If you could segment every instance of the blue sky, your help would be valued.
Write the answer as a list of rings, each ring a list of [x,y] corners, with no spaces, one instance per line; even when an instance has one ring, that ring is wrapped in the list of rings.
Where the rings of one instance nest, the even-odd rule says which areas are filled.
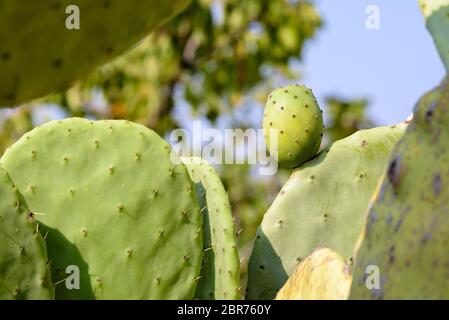
[[[430,36],[425,28],[423,19],[416,0],[315,0],[316,5],[326,24],[313,40],[306,45],[302,68],[303,76],[301,80],[313,89],[319,100],[324,104],[324,97],[335,94],[346,98],[365,97],[370,98],[370,115],[380,124],[390,124],[404,120],[410,113],[419,97],[425,92],[438,84],[444,76],[444,67],[438,56]],[[364,24],[368,16],[365,9],[370,5],[377,5],[380,10],[380,30],[368,30]]]

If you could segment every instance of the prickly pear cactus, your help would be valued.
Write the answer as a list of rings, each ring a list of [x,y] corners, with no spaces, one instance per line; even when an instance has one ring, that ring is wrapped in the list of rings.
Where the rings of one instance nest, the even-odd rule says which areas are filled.
[[[339,254],[328,248],[317,248],[314,252],[298,265],[292,275],[284,286],[279,292],[276,297],[277,300],[346,300],[349,295],[352,279],[350,268]]]
[[[45,245],[44,241],[38,231],[38,226],[35,222],[32,214],[29,210],[26,203],[13,184],[5,170],[0,167],[0,272],[0,300],[11,299],[52,299],[54,296],[54,288],[51,282]]]
[[[449,30],[449,0],[419,0],[420,7],[426,19],[426,24],[428,29],[432,35],[434,39],[435,43],[444,62],[447,70],[449,73],[449,40],[448,36]]]
[[[448,265],[449,261],[447,238],[449,231],[449,223],[447,216],[449,209],[448,167],[449,159],[449,83],[447,78],[442,85],[422,98],[415,111],[415,118],[395,150],[382,185],[368,215],[365,235],[358,253],[354,270],[354,281],[350,297],[356,299],[449,299]],[[365,284],[367,276],[366,271],[368,266],[375,266],[379,269],[380,287],[368,290]]]
[[[120,54],[137,42],[162,23],[184,8],[189,0],[160,1],[156,0],[104,0],[100,1],[84,0],[52,0],[30,1],[2,0],[0,6],[0,106],[11,106],[58,91],[66,89],[75,81],[88,75],[93,69]],[[66,20],[70,23],[73,5],[79,8],[80,29],[67,29]]]
[[[323,134],[323,123],[322,114],[317,102],[311,90],[302,85],[293,85],[274,90],[270,95],[266,104],[265,109],[263,123],[264,135],[267,147],[271,150],[278,151],[271,155],[278,161],[280,166],[290,168],[297,167],[314,157],[319,150]],[[278,139],[272,140],[275,133]]]
[[[406,125],[402,124],[397,126],[383,127],[360,131],[347,138],[336,142],[328,148],[324,149],[316,158],[295,170],[265,215],[257,235],[249,266],[248,297],[252,299],[272,299],[285,283],[298,263],[311,254],[314,249],[321,246],[331,248],[348,260],[350,259],[356,242],[363,225],[367,205],[379,178],[385,170],[393,148],[402,135]]]
[[[56,298],[85,299],[189,299],[193,297],[200,270],[202,251],[201,218],[193,184],[183,163],[173,164],[170,146],[154,132],[142,126],[125,121],[90,121],[83,119],[74,118],[48,123],[29,132],[10,148],[0,160],[34,212],[43,212],[39,217],[42,234],[46,234],[46,238],[53,279],[56,284]],[[68,265],[79,268],[80,289],[69,290],[64,280],[71,275],[66,272]]]
[[[240,299],[241,297],[239,256],[235,236],[235,230],[230,206],[227,194],[216,171],[207,162],[200,158],[196,157],[189,158],[183,157],[182,160],[186,166],[192,179],[197,185],[197,190],[200,201],[204,206],[202,210],[204,218],[204,255],[201,275],[196,292],[195,297],[199,299],[215,299],[219,300],[228,299]]]

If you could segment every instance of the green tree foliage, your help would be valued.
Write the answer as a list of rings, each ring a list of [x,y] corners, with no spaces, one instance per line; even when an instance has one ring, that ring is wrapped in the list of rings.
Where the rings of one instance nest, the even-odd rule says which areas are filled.
[[[161,134],[178,126],[170,115],[176,103],[175,97],[182,99],[196,112],[200,112],[213,121],[227,109],[237,106],[251,90],[267,83],[267,69],[270,77],[276,74],[286,77],[295,76],[289,71],[288,64],[291,59],[299,59],[305,41],[312,36],[321,24],[320,18],[312,5],[308,2],[283,0],[224,0],[220,1],[194,0],[187,10],[145,40],[138,46],[116,61],[100,69],[86,81],[73,89],[57,97],[53,100],[63,105],[73,113],[92,113],[99,118],[124,118],[145,124]],[[93,96],[99,89],[103,94],[109,107],[99,112],[92,105]],[[176,95],[178,88],[181,94]]]
[[[367,115],[368,101],[365,99],[347,100],[334,97],[330,97],[326,99],[327,108],[326,113],[329,119],[327,126],[326,135],[328,142],[332,142],[343,139],[359,130],[373,127],[374,125]]]

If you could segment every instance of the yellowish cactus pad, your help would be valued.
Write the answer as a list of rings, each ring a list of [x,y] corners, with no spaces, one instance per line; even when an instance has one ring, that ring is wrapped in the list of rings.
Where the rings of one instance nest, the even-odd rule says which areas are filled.
[[[318,248],[308,257],[299,264],[290,278],[277,295],[276,300],[344,300],[348,298],[352,279],[349,268],[342,257],[334,251],[328,248]]]

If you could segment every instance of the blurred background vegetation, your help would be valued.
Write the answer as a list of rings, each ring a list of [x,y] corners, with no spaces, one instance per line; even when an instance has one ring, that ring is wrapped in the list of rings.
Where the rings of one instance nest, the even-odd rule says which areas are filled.
[[[194,0],[189,8],[169,23],[153,33],[115,61],[100,68],[86,80],[78,83],[69,90],[14,109],[0,110],[0,148],[2,152],[25,132],[49,120],[75,116],[97,119],[126,119],[146,125],[165,137],[175,128],[188,128],[193,119],[200,119],[210,127],[225,128],[256,128],[260,126],[263,107],[267,96],[277,83],[301,82],[301,75],[291,71],[290,63],[301,60],[303,46],[314,37],[324,23],[312,3],[305,1],[277,0]],[[288,172],[281,171],[277,176],[259,177],[251,165],[223,165],[218,168],[228,193],[237,223],[241,255],[245,259],[251,249],[252,240],[263,215],[288,176]],[[335,97],[329,97],[324,107],[327,118],[325,144],[345,137],[362,128],[373,126],[367,115],[368,100],[345,101]]]

